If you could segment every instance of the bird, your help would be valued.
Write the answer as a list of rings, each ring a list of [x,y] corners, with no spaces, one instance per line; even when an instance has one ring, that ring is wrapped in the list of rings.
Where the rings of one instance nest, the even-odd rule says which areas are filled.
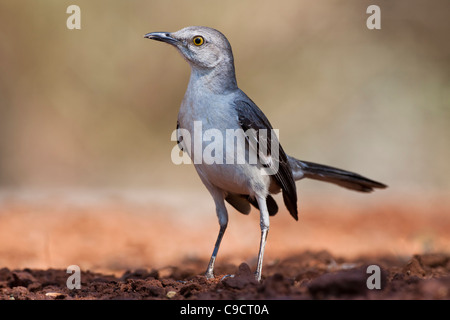
[[[226,136],[227,130],[250,132],[240,139],[231,142],[235,148],[226,149],[221,162],[194,161],[194,166],[201,180],[213,199],[219,224],[219,232],[205,274],[207,279],[214,279],[214,267],[219,248],[228,225],[228,212],[225,202],[244,214],[248,214],[252,206],[259,210],[261,232],[255,278],[260,283],[262,276],[263,259],[270,223],[269,217],[278,213],[278,206],[272,195],[281,192],[284,204],[292,217],[298,221],[296,181],[306,178],[332,183],[348,189],[366,193],[378,189],[387,188],[385,184],[367,178],[359,174],[329,166],[296,159],[285,152],[281,145],[273,127],[264,113],[237,85],[233,52],[228,39],[218,30],[203,26],[189,26],[175,32],[153,32],[145,34],[144,38],[163,42],[176,48],[189,65],[191,70],[188,85],[178,113],[177,126],[177,139],[179,148],[188,154],[191,159],[196,160],[206,148],[206,144],[194,145],[195,139],[188,139],[183,135],[194,134],[195,123],[200,123],[201,133],[213,130]],[[237,158],[244,157],[245,161],[226,163],[227,151]],[[251,153],[257,155],[256,161],[249,161]],[[228,140],[224,146],[230,147]]]

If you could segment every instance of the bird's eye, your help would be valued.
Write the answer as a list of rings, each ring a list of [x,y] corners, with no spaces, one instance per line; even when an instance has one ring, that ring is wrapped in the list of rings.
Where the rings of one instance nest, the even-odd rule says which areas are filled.
[[[201,36],[195,36],[193,39],[193,43],[197,46],[201,46],[204,42],[204,38]]]

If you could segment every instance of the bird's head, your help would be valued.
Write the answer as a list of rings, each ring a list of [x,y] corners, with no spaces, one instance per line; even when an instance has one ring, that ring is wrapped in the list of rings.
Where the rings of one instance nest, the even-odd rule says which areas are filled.
[[[154,32],[146,34],[144,37],[150,39],[164,42],[176,47],[183,56],[194,69],[213,69],[220,65],[225,65],[229,64],[233,65],[233,56],[230,44],[225,36],[220,32],[212,28],[199,26],[191,26],[172,33],[168,32]]]

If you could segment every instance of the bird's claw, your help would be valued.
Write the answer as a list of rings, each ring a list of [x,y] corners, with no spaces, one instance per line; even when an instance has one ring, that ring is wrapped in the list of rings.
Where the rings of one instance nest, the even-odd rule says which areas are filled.
[[[213,273],[211,272],[206,272],[205,275],[206,279],[209,280],[214,279],[215,277]]]
[[[225,275],[219,280],[222,281],[227,278],[234,278],[235,275],[233,274],[229,274]]]

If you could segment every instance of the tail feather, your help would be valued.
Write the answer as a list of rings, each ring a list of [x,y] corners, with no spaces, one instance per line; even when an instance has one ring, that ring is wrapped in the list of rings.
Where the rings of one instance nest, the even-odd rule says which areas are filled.
[[[292,169],[295,180],[299,180],[303,178],[308,178],[333,183],[352,190],[363,192],[370,192],[377,188],[385,188],[388,186],[355,173],[333,167],[295,159],[295,158],[289,156],[289,162]]]

